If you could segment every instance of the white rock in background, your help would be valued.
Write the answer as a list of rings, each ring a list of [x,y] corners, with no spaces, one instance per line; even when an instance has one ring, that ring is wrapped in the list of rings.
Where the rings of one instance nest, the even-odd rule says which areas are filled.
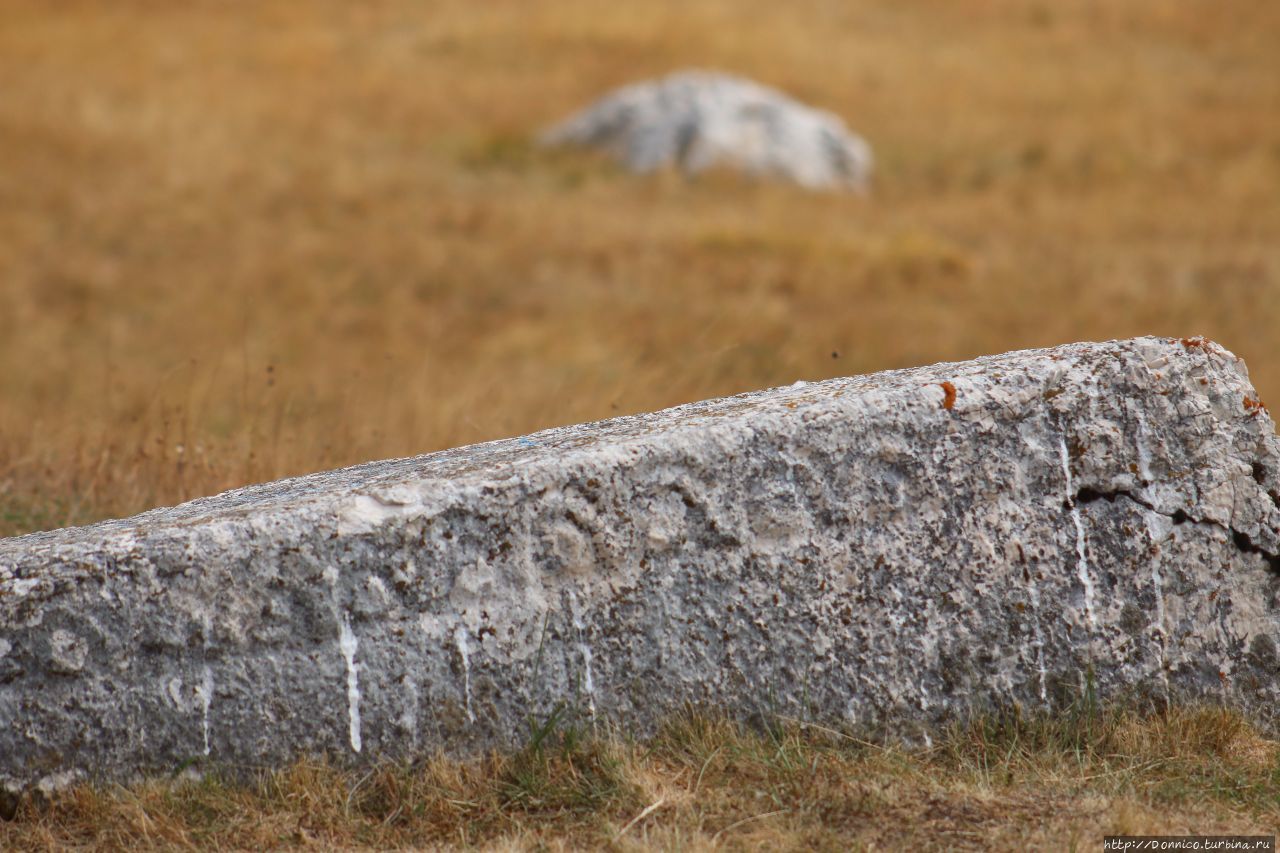
[[[691,175],[713,167],[729,167],[753,175],[785,178],[808,188],[866,190],[872,166],[872,152],[866,141],[849,131],[838,116],[800,103],[778,91],[732,75],[703,71],[685,71],[615,90],[576,115],[546,131],[541,138],[546,145],[575,144],[608,150],[634,172],[647,173],[673,164]]]

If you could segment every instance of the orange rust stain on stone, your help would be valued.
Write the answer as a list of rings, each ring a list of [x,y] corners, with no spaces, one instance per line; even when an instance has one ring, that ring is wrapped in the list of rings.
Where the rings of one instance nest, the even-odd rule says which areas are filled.
[[[942,407],[947,410],[951,410],[955,403],[957,394],[955,386],[949,381],[944,381],[939,385],[943,390],[945,395],[942,403]]]
[[[1181,338],[1180,341],[1183,346],[1189,349],[1196,348],[1204,348],[1207,342],[1205,338],[1201,336],[1193,336],[1195,337]]]
[[[1252,415],[1256,415],[1261,412],[1268,411],[1267,407],[1263,401],[1256,397],[1252,397],[1245,396],[1243,400],[1243,408]]]

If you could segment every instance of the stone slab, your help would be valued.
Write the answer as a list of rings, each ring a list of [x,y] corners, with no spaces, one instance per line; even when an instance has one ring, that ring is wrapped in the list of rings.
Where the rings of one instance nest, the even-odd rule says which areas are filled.
[[[609,721],[641,734],[689,702],[745,717],[776,713],[916,736],[973,711],[999,707],[1064,708],[1092,681],[1101,696],[1147,704],[1210,701],[1238,707],[1275,731],[1280,681],[1280,441],[1238,358],[1206,340],[1144,339],[1063,347],[793,386],[250,487],[117,521],[0,540],[0,786],[53,788],[84,778],[125,779],[188,765],[277,766],[308,753],[354,764],[515,744],[560,706],[584,723]]]

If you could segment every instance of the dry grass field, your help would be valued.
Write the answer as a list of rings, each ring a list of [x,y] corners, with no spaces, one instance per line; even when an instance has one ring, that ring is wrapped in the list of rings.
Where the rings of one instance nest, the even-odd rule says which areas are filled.
[[[278,476],[435,449],[777,384],[1064,342],[1147,333],[1212,336],[1247,359],[1263,397],[1280,394],[1280,7],[1270,0],[1171,3],[1166,0],[914,0],[895,2],[709,0],[606,4],[577,0],[290,2],[0,0],[0,536],[113,516]],[[691,182],[672,174],[637,180],[597,157],[537,151],[530,134],[614,85],[692,64],[744,73],[841,114],[873,143],[880,161],[871,198],[826,196],[718,175]]]
[[[792,0],[661,0],[608,4],[583,0],[186,0],[0,0],[0,536],[118,516],[255,481],[446,447],[774,385],[1072,341],[1149,334],[1210,336],[1244,357],[1263,398],[1280,398],[1280,7],[1276,0]],[[513,848],[920,848],[1094,845],[1102,831],[1262,831],[1280,824],[1280,758],[1239,720],[1190,713],[1085,731],[1016,728],[960,733],[929,753],[888,752],[797,728],[750,734],[703,720],[647,745],[591,740],[464,765],[442,762],[360,778],[306,763],[246,789],[217,782],[78,792],[0,827],[0,847],[226,848],[484,844]],[[840,114],[873,144],[879,162],[869,198],[821,194],[724,175],[631,177],[597,155],[538,150],[531,135],[611,87],[688,65],[737,71]]]

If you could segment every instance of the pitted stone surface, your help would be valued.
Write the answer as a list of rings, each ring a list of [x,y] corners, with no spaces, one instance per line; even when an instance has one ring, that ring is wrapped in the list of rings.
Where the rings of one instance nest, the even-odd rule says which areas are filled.
[[[118,521],[0,540],[0,780],[6,788],[55,787],[87,776],[117,779],[206,761],[235,766],[277,765],[305,753],[326,753],[352,763],[512,744],[564,702],[576,714],[641,732],[689,702],[748,716],[778,713],[912,734],[945,720],[990,707],[1059,708],[1079,696],[1089,672],[1101,696],[1147,703],[1215,701],[1241,708],[1274,731],[1280,675],[1280,444],[1238,358],[1209,342],[1148,338],[1050,349],[781,388],[438,453],[259,485]]]
[[[771,88],[727,74],[702,71],[687,71],[617,89],[542,135],[544,144],[572,144],[596,147],[609,152],[634,172],[645,173],[673,165],[691,174],[715,167],[727,167],[755,175],[783,178],[809,188],[866,190],[873,160],[869,144],[849,131],[838,116],[805,105]]]

